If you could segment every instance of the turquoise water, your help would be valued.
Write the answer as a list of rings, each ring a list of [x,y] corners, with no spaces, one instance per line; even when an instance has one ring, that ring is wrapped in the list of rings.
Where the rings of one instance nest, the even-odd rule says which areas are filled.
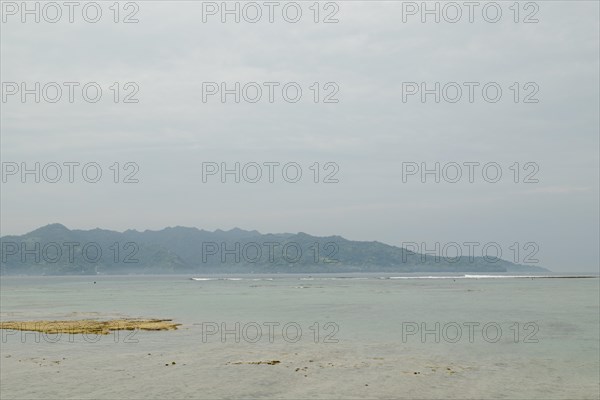
[[[288,275],[193,281],[186,277],[2,277],[0,295],[2,320],[107,318],[122,317],[170,318],[183,325],[177,331],[119,333],[105,336],[53,335],[2,330],[0,369],[2,398],[266,398],[422,398],[597,399],[600,395],[599,278],[581,279],[499,278],[477,279],[392,279],[388,276],[351,275],[343,278],[329,275],[315,277]],[[252,363],[274,360],[281,361],[274,365]]]

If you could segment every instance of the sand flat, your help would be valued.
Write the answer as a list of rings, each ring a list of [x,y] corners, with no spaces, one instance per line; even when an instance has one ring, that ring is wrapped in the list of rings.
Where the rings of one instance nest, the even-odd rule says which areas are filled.
[[[17,321],[12,321],[0,322],[0,329],[6,329],[26,331],[33,331],[54,334],[62,333],[75,334],[101,334],[106,335],[113,331],[122,330],[137,330],[135,329],[150,331],[175,330],[182,324],[173,323],[171,319],[130,319],[124,318],[104,321],[87,319],[79,320],[51,320]]]

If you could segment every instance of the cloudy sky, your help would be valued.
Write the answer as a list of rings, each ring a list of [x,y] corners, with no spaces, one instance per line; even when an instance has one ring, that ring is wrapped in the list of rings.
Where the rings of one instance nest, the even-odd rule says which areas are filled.
[[[306,232],[317,236],[340,235],[353,240],[375,240],[395,245],[410,242],[424,243],[429,248],[454,242],[498,243],[507,260],[523,262],[535,247],[535,263],[559,271],[599,271],[599,4],[594,1],[557,1],[480,3],[474,10],[437,3],[440,15],[421,14],[420,2],[359,1],[276,3],[271,10],[262,3],[227,2],[229,9],[240,8],[239,23],[233,14],[222,14],[221,3],[140,1],[119,4],[118,14],[110,1],[74,8],[70,24],[68,8],[39,7],[39,22],[21,10],[21,2],[2,2],[1,59],[1,155],[2,161],[1,234],[22,234],[49,223],[60,222],[73,229],[161,229],[168,226],[193,226],[209,230],[238,227],[266,232]],[[234,174],[220,175],[222,167],[232,170],[240,163],[239,183]],[[40,163],[40,183],[33,174],[22,175],[23,168],[34,169]],[[421,174],[423,168],[435,170],[437,162],[441,174]],[[55,183],[56,165],[61,166],[62,177]],[[236,81],[240,87],[240,102],[235,102]],[[69,163],[73,166],[73,183],[68,179]],[[229,92],[222,101],[221,82]],[[99,165],[103,176],[93,182]],[[93,103],[98,86],[103,95]],[[258,163],[263,176],[255,180]],[[298,169],[302,178],[293,182]]]

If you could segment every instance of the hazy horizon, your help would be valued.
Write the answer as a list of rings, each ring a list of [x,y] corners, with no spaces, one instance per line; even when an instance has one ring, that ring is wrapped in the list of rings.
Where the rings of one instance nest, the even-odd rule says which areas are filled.
[[[181,228],[190,229],[195,229],[208,232],[229,232],[239,230],[246,232],[256,232],[262,235],[267,234],[273,234],[277,235],[282,234],[289,234],[293,235],[303,233],[313,236],[320,237],[324,236],[313,235],[309,232],[294,232],[290,231],[280,232],[265,232],[254,229],[247,229],[243,227],[236,226],[226,229],[219,228],[212,230],[208,230],[201,227],[177,225],[178,226],[168,226],[157,229],[139,229],[131,228],[123,230],[108,229],[100,226],[85,229],[69,227],[58,222],[54,222],[37,228],[34,230],[26,232],[22,234],[3,234],[0,237],[9,236],[20,236],[50,225],[60,225],[71,231],[78,230],[87,231],[97,229],[122,233],[133,230],[139,232],[157,232],[169,229]],[[565,273],[589,273],[600,274],[600,271],[591,269],[590,270],[571,268],[563,270],[557,270],[551,269],[546,266],[536,262],[536,263],[528,265],[546,268],[552,272]],[[346,240],[355,241],[359,241],[354,239],[340,235],[325,235],[328,236],[339,236]],[[406,247],[405,243],[398,245],[382,242],[381,243],[398,247]],[[510,255],[506,255],[498,258],[510,261]],[[371,242],[361,240],[358,242]],[[480,256],[475,252],[474,252],[475,256]],[[463,256],[469,256],[466,252]],[[526,265],[529,263],[525,263],[522,265]],[[427,249],[426,245],[424,249]]]

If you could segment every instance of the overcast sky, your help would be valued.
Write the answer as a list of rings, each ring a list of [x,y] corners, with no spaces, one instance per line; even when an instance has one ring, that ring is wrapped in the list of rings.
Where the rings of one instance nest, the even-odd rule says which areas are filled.
[[[161,229],[168,226],[192,226],[209,230],[238,227],[263,232],[304,232],[319,236],[338,235],[355,240],[375,240],[398,246],[405,242],[434,243],[494,242],[502,245],[503,258],[514,261],[513,242],[522,249],[517,261],[524,261],[526,243],[536,243],[538,264],[559,271],[599,271],[599,2],[585,1],[521,3],[518,18],[511,2],[498,2],[503,15],[493,24],[495,8],[475,8],[471,24],[466,6],[458,23],[449,23],[457,11],[447,8],[438,24],[428,15],[425,24],[406,2],[353,1],[319,5],[319,22],[315,24],[313,2],[299,2],[303,14],[298,23],[287,22],[282,16],[283,1],[274,10],[274,23],[269,23],[267,6],[259,22],[221,20],[221,14],[203,16],[202,2],[141,1],[127,7],[122,3],[117,24],[110,2],[101,2],[102,16],[98,23],[85,22],[80,8],[74,10],[74,23],[68,23],[68,9],[64,7],[61,21],[49,23],[56,11],[47,8],[39,23],[2,3],[1,60],[3,91],[1,119],[1,155],[4,172],[1,195],[1,234],[22,234],[49,223],[60,222],[72,229]],[[224,104],[218,94],[203,99],[203,82],[226,82],[228,88],[256,81],[263,88],[262,99],[254,103],[228,95]],[[237,162],[248,166],[237,184],[231,174],[223,184],[219,174],[202,177],[203,163],[226,163],[232,169]],[[68,181],[66,162],[99,163],[103,173],[99,183],[87,183],[76,166],[73,184]],[[437,104],[433,95],[408,94],[409,82],[426,83],[429,89],[456,81],[464,96],[454,104],[456,85],[451,84]],[[54,104],[55,88],[50,85],[37,104],[32,93],[21,100],[21,82],[31,89],[54,81],[63,86],[62,97]],[[408,164],[447,167],[438,184],[432,175],[402,175]],[[38,184],[30,174],[22,184],[20,171],[12,174],[13,165],[33,167],[36,161],[47,167]],[[297,163],[303,172],[299,183],[289,183],[281,176],[282,164]],[[95,81],[102,89],[102,98],[94,104],[83,99],[81,87]],[[295,104],[282,98],[282,87],[291,81],[302,87],[302,97]],[[500,166],[503,176],[494,184],[483,179],[482,164]],[[495,104],[483,98],[482,87],[491,82],[501,90],[503,95]],[[54,176],[50,161],[63,165],[63,177],[56,183],[47,182]],[[257,183],[248,182],[255,174],[252,162],[262,165],[263,178]],[[452,184],[454,163],[462,166],[463,178]],[[279,162],[272,183],[268,181],[268,162]],[[73,104],[63,82],[76,82]],[[273,104],[264,82],[276,82]],[[477,163],[471,184],[465,163]],[[122,102],[137,86],[136,103]],[[464,82],[474,82],[473,103]],[[115,162],[119,162],[119,183],[113,183]],[[140,183],[122,183],[129,172]],[[138,23],[121,23],[132,12]],[[288,6],[286,18],[294,19],[295,9]],[[319,163],[318,183],[314,183],[315,162]],[[114,103],[115,85],[119,86],[119,102]],[[246,18],[254,18],[255,10],[247,8]],[[254,87],[248,87],[247,98],[255,95]],[[313,100],[317,81],[319,102]],[[326,96],[339,102],[324,103]],[[326,17],[340,22],[323,23]],[[290,181],[296,172],[288,168]]]

